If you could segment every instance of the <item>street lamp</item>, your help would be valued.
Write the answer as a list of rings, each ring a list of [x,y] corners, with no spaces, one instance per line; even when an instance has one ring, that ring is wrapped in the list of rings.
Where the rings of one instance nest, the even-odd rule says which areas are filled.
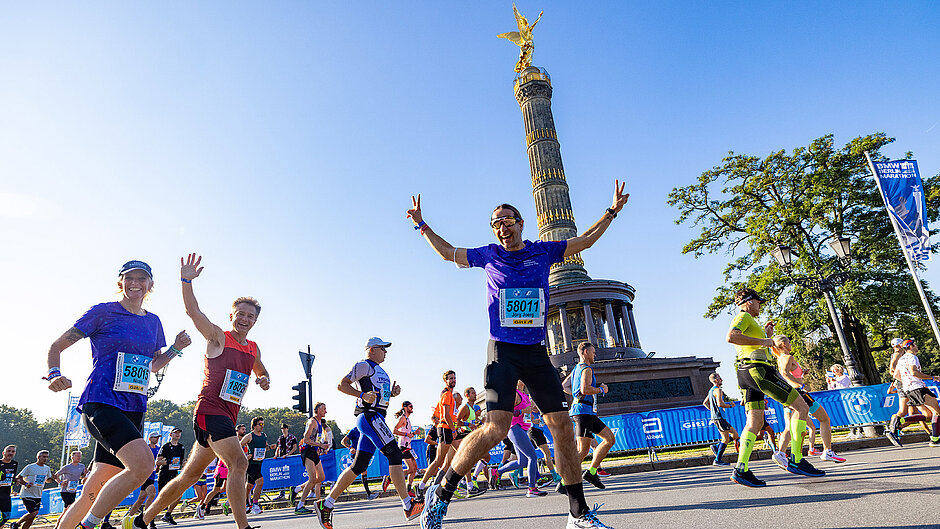
[[[788,277],[796,284],[805,288],[811,288],[822,294],[826,301],[835,330],[842,350],[844,362],[853,386],[862,386],[864,382],[863,378],[857,367],[856,359],[848,346],[840,320],[837,314],[833,298],[835,288],[845,283],[849,277],[849,273],[845,271],[837,272],[824,277],[818,273],[813,276],[796,276],[791,274],[793,263],[793,253],[790,247],[785,245],[778,245],[771,253]],[[839,237],[829,243],[843,265],[847,264],[851,257],[851,240],[847,237]]]

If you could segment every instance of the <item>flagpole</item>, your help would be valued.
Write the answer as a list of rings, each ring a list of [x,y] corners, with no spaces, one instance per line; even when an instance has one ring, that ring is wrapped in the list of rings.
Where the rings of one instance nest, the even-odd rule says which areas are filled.
[[[904,256],[924,307],[937,343],[940,345],[940,329],[935,318],[922,286],[921,281],[914,265],[909,255],[897,223],[889,208],[873,162],[868,151],[864,152],[870,169],[884,203],[890,221],[901,246],[902,253]]]
[[[65,461],[67,446],[67,440],[65,435],[63,435],[63,444],[62,451],[60,459],[60,468],[65,465]],[[67,399],[67,406],[65,430],[67,433],[68,427],[68,423],[69,417],[71,413],[71,392],[69,392]]]

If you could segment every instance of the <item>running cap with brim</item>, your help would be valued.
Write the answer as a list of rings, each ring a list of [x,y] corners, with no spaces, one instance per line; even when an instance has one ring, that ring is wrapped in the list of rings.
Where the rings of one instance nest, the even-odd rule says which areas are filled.
[[[757,300],[761,303],[765,303],[766,299],[762,298],[756,293],[749,293],[741,299],[738,305],[742,305],[752,300]]]
[[[915,341],[912,339],[907,339],[909,340],[905,340],[902,345],[903,345],[904,348],[909,348],[915,344]]]
[[[368,340],[365,346],[366,349],[369,349],[373,347],[380,346],[389,347],[392,345],[391,342],[387,342],[377,337],[372,337],[368,339]]]
[[[132,260],[125,263],[121,268],[119,272],[119,276],[122,276],[126,273],[133,270],[141,270],[145,272],[152,280],[153,276],[152,271],[150,266],[146,263],[142,261],[136,260]]]
[[[157,438],[161,437],[161,433],[157,432],[151,432],[148,437],[149,438]]]
[[[178,427],[177,427],[172,430],[171,429],[171,433],[174,433],[178,431],[178,432],[182,432],[182,429]]]
[[[903,343],[903,339],[899,338],[893,338],[890,343],[891,347],[902,345]]]

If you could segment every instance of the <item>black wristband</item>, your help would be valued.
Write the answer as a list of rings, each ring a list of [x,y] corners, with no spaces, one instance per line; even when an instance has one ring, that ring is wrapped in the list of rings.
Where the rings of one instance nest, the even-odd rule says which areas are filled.
[[[616,212],[611,208],[607,208],[606,213],[609,213],[613,219],[617,217],[617,212]]]

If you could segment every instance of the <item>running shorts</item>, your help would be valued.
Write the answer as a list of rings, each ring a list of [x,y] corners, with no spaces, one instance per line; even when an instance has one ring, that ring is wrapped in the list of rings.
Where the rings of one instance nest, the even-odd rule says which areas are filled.
[[[76,492],[60,491],[60,496],[62,500],[64,505],[66,508],[73,504],[76,498]]]
[[[587,437],[589,438],[601,433],[607,426],[595,414],[579,414],[573,416],[575,427],[575,432],[577,437]]]
[[[907,395],[910,403],[916,406],[923,406],[926,404],[928,396],[932,396],[932,392],[928,388],[924,387],[922,388],[918,388],[907,391]]]
[[[21,497],[22,504],[26,511],[30,514],[36,513],[40,510],[41,504],[41,498]]]
[[[140,490],[143,493],[146,489],[150,487],[155,486],[155,481],[152,477],[152,476],[147,478],[143,484],[141,485]]]
[[[212,415],[198,414],[194,416],[193,426],[196,442],[205,448],[209,448],[209,441],[216,442],[236,435],[236,430],[235,425],[230,417],[222,415]]]
[[[161,492],[167,484],[178,476],[179,472],[174,470],[175,471],[170,471],[160,472],[158,475],[158,487]]]
[[[82,420],[90,435],[97,441],[93,461],[123,469],[123,465],[115,454],[127,444],[137,439],[142,439],[144,412],[128,412],[107,404],[88,402],[82,406]]]
[[[541,344],[526,345],[490,340],[487,349],[487,365],[484,371],[487,411],[495,410],[512,412],[515,405],[517,381],[522,380],[540,411],[544,414],[568,410],[568,405],[558,373],[549,358],[546,347]]]
[[[11,497],[9,492],[3,491],[5,492],[0,492],[0,513],[12,513],[12,502]]]
[[[413,453],[411,448],[409,447],[400,447],[402,454],[402,458],[405,459],[409,459],[416,460],[416,458]]]
[[[743,401],[745,410],[764,409],[765,405],[764,399],[766,395],[786,406],[790,406],[799,395],[796,389],[790,386],[780,375],[776,368],[768,364],[757,363],[739,364],[737,371],[737,377],[739,388],[744,396]]]
[[[515,448],[512,442],[506,437],[502,442],[504,446],[504,450],[510,452],[511,454],[515,454],[516,453]]]
[[[711,421],[717,428],[720,432],[724,432],[729,431],[732,427],[728,421],[722,417],[718,417],[711,420]]]
[[[246,477],[248,483],[254,484],[257,480],[262,479],[262,465],[249,463],[247,470]]]
[[[215,484],[214,489],[216,490],[220,488],[225,482],[227,478],[219,477],[215,477]]]
[[[800,395],[804,400],[809,408],[809,413],[811,414],[816,413],[820,408],[821,406],[810,394],[800,388],[799,390],[797,390]]]
[[[532,426],[528,432],[528,436],[537,447],[548,444],[548,441],[542,429],[537,427]]]
[[[308,460],[312,461],[314,465],[320,464],[320,457],[316,447],[310,446],[306,446],[303,450],[301,454],[302,460]]]
[[[899,398],[900,399],[907,399],[908,397],[907,392],[901,387],[900,382],[896,388],[897,390],[897,394]]]
[[[453,444],[454,440],[454,434],[451,429],[438,426],[438,438],[440,444]]]

